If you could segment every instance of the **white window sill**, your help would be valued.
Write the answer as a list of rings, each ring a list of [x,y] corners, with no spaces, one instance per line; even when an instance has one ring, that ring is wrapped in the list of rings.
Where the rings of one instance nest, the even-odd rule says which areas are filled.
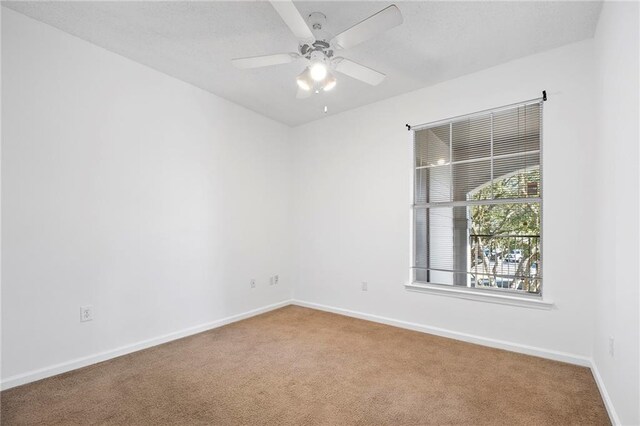
[[[478,301],[531,308],[549,310],[553,308],[554,304],[550,301],[546,301],[541,298],[534,296],[522,296],[507,294],[502,294],[490,291],[448,286],[443,285],[425,284],[411,283],[405,285],[406,290],[427,293]]]

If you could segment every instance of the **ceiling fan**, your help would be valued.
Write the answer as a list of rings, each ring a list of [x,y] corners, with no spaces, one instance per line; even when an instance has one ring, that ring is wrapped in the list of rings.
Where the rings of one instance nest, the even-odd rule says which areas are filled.
[[[306,98],[321,91],[329,91],[336,86],[337,80],[332,71],[341,73],[374,86],[380,84],[386,76],[382,73],[337,55],[340,50],[350,48],[402,23],[403,18],[398,8],[394,5],[389,6],[333,37],[324,28],[326,16],[319,12],[311,13],[305,21],[291,0],[270,0],[271,4],[299,41],[298,51],[294,52],[233,59],[232,63],[238,68],[243,69],[255,68],[288,63],[298,60],[304,60],[309,64],[296,79],[298,87],[297,98]]]

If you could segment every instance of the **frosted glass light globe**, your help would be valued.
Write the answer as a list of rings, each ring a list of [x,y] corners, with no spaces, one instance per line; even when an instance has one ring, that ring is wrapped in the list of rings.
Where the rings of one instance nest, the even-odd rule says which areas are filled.
[[[327,68],[325,64],[321,62],[316,62],[318,63],[313,64],[310,69],[311,76],[314,81],[320,81],[324,79],[326,77],[327,73]]]
[[[299,88],[305,91],[310,91],[313,86],[314,83],[312,78],[311,75],[310,69],[307,67],[298,77],[297,75],[296,81]]]
[[[333,89],[336,85],[337,84],[337,80],[335,76],[331,73],[327,73],[327,76],[323,83],[324,84],[323,89],[325,91],[329,91]]]

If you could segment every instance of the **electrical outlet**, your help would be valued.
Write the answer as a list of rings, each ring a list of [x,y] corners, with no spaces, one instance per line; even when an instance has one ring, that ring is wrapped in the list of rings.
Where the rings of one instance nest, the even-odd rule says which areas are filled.
[[[362,291],[368,291],[368,283],[366,282],[362,282]]]
[[[256,281],[255,279],[251,279],[250,282],[250,286],[251,288],[255,288],[256,286]]]
[[[83,322],[89,321],[93,320],[93,309],[92,305],[86,305],[80,307],[80,321]]]
[[[614,337],[609,336],[609,355],[612,357],[614,357],[614,342],[615,344]]]
[[[279,275],[275,275],[273,278],[274,282],[274,285],[277,285],[279,282]]]

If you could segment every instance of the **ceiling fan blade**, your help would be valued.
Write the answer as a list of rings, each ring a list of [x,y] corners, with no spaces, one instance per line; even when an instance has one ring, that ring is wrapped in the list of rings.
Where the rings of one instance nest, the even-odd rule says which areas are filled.
[[[337,58],[338,60],[335,70],[341,73],[374,86],[378,85],[385,79],[386,75],[362,65],[344,58]]]
[[[334,37],[333,41],[336,46],[344,49],[352,47],[396,26],[400,25],[403,21],[402,15],[399,9],[395,5],[391,5],[346,30]]]
[[[232,59],[232,63],[236,68],[245,69],[255,68],[288,63],[292,62],[300,56],[298,54],[290,53],[282,53],[278,54],[259,56],[242,58]]]
[[[308,98],[312,95],[312,91],[310,90],[306,91],[302,89],[298,88],[298,90],[296,96],[297,99],[304,99]]]
[[[299,39],[312,39],[314,37],[305,20],[299,12],[291,0],[270,0],[271,4],[284,21],[289,27],[295,36]]]

